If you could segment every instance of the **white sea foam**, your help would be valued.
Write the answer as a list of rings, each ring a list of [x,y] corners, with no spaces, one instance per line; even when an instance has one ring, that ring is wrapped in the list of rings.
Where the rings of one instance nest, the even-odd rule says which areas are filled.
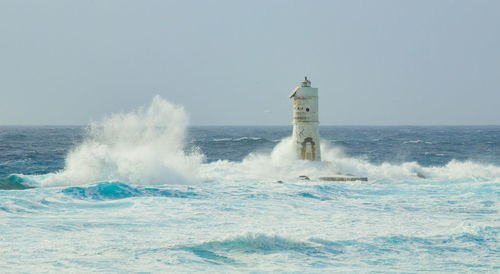
[[[486,180],[498,180],[500,176],[500,167],[493,165],[482,164],[469,161],[459,161],[453,160],[444,166],[422,167],[416,162],[407,162],[399,164],[384,163],[375,164],[363,159],[355,158],[346,156],[340,148],[334,146],[326,140],[321,141],[322,162],[316,162],[304,161],[295,159],[295,154],[291,137],[287,137],[277,144],[270,154],[260,153],[252,153],[240,162],[233,162],[225,160],[204,164],[200,170],[203,177],[215,179],[242,180],[248,179],[257,180],[272,180],[295,179],[303,175],[313,178],[328,176],[336,176],[340,174],[349,174],[361,177],[367,177],[371,180],[418,180],[429,179],[433,180],[470,178]]]
[[[142,107],[131,113],[121,113],[113,114],[98,122],[92,122],[83,142],[74,148],[67,156],[65,167],[62,171],[28,180],[28,184],[44,186],[67,185],[78,185],[102,181],[118,181],[135,184],[163,184],[192,183],[195,179],[191,174],[196,174],[196,170],[202,161],[204,155],[195,150],[189,154],[184,153],[184,143],[188,117],[183,107],[171,103],[156,95],[148,108]]]

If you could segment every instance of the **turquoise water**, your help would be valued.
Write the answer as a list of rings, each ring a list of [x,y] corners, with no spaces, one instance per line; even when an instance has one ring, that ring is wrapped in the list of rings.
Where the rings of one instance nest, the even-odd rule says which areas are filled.
[[[388,272],[434,271],[439,272],[500,272],[500,127],[321,127],[323,163],[311,163],[290,159],[290,127],[189,127],[184,113],[176,106],[157,98],[149,108],[131,113],[112,116],[88,127],[0,127],[0,272],[122,272],[133,271],[156,272]],[[322,182],[315,178],[338,173],[350,173],[369,178],[368,182]],[[312,180],[300,180],[299,175],[308,175]]]

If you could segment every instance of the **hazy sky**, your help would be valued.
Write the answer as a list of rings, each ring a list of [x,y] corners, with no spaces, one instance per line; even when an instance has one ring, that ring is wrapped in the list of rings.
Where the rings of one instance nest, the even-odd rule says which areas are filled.
[[[287,125],[292,121],[292,106],[288,95],[306,74],[320,93],[320,121],[322,125],[371,125],[500,124],[500,1],[277,1],[273,0],[259,1],[105,1],[40,1],[0,0],[0,125],[58,125],[85,124],[113,112],[127,111],[150,103],[155,93],[185,107],[190,116],[192,125]]]

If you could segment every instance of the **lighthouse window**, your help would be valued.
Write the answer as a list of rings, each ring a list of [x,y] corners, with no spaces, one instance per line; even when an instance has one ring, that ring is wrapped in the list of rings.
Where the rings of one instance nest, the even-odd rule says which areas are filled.
[[[306,111],[309,112],[309,108],[306,108]]]

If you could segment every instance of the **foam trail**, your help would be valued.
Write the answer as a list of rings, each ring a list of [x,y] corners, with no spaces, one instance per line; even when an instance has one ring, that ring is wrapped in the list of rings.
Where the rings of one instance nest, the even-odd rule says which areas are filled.
[[[197,179],[193,177],[204,156],[199,151],[194,151],[188,154],[184,153],[184,140],[188,121],[188,117],[183,107],[175,105],[163,99],[157,95],[152,101],[151,105],[146,108],[142,107],[133,112],[113,114],[99,122],[92,122],[83,142],[70,152],[66,159],[65,167],[61,172],[37,176],[30,176],[25,180],[28,185],[37,186],[79,185],[103,181],[118,181],[130,184],[167,184],[192,183]]]

